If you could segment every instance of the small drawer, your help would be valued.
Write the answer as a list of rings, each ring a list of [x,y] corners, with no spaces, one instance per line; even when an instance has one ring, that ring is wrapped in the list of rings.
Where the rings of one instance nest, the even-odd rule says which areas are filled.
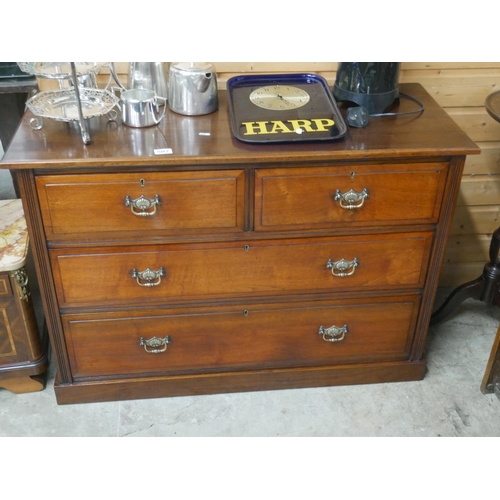
[[[137,248],[101,247],[85,253],[80,249],[59,249],[50,251],[59,302],[61,306],[146,304],[150,303],[281,294],[342,292],[354,289],[378,289],[395,287],[414,288],[423,286],[432,239],[432,232],[417,232],[362,236],[254,241],[201,244],[177,244]]]
[[[173,234],[226,233],[235,233],[244,231],[244,170],[222,170],[218,171],[111,174],[61,175],[39,176],[36,180],[44,224],[48,240],[77,239],[89,234],[101,239],[129,236],[133,233],[150,237]]]
[[[429,223],[434,223],[438,220],[440,203],[446,177],[447,163],[376,165],[359,165],[353,166],[269,169],[255,170],[255,230],[264,231],[312,229]]]
[[[131,376],[163,374],[177,374],[226,370],[247,370],[315,366],[382,361],[407,360],[410,351],[419,303],[419,296],[405,296],[352,300],[347,303],[333,300],[280,305],[275,304],[194,309],[153,310],[146,312],[111,313],[91,315],[63,315],[64,330],[72,372],[74,378],[113,376]]]

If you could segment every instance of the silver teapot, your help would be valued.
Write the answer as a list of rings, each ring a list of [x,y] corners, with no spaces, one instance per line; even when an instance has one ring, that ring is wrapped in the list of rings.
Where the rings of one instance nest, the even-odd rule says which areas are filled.
[[[217,80],[214,66],[210,63],[179,62],[170,64],[169,77],[169,86],[168,101],[170,109],[175,112],[184,115],[203,115],[211,113],[218,109],[218,97]]]

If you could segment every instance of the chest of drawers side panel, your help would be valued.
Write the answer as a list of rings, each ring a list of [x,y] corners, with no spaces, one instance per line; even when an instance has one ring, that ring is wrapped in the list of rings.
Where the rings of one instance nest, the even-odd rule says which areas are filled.
[[[72,380],[71,369],[69,362],[57,297],[55,289],[43,222],[40,209],[34,174],[32,170],[26,169],[18,172],[17,177],[23,203],[24,212],[30,237],[30,243],[38,279],[45,316],[46,323],[58,376],[59,384],[71,384]]]
[[[416,326],[415,339],[411,354],[411,360],[419,360],[423,358],[424,354],[425,342],[427,335],[437,289],[439,277],[443,262],[448,237],[451,227],[454,212],[459,191],[462,174],[465,162],[465,156],[455,156],[450,159],[450,165],[446,181],[446,185],[441,204],[440,214],[430,258],[426,283],[423,291],[422,298],[421,312]]]

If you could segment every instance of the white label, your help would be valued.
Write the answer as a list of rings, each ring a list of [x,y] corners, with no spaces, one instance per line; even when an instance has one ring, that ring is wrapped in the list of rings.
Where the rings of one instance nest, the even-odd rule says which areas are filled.
[[[164,148],[160,149],[154,149],[154,153],[155,155],[159,155],[172,154],[173,152],[171,148]]]

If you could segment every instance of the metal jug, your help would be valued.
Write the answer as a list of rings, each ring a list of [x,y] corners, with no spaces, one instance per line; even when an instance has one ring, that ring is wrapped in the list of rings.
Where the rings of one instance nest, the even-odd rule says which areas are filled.
[[[122,120],[125,125],[138,128],[143,127],[149,127],[157,124],[161,121],[165,114],[166,106],[163,107],[161,114],[158,109],[161,100],[166,105],[166,101],[164,98],[157,96],[153,90],[145,89],[131,89],[123,92],[121,96],[122,106]]]
[[[210,63],[197,63],[189,62],[187,63],[173,63],[170,65],[169,78],[169,93],[168,100],[170,109],[177,113],[185,115],[203,115],[211,113],[218,109],[218,103],[217,80],[214,66]]]
[[[113,77],[122,90],[143,89],[153,90],[157,96],[167,100],[168,94],[168,88],[167,79],[164,68],[164,63],[160,62],[130,62],[128,70],[128,89],[123,85],[119,79],[115,69],[114,63],[110,63],[110,70]]]

